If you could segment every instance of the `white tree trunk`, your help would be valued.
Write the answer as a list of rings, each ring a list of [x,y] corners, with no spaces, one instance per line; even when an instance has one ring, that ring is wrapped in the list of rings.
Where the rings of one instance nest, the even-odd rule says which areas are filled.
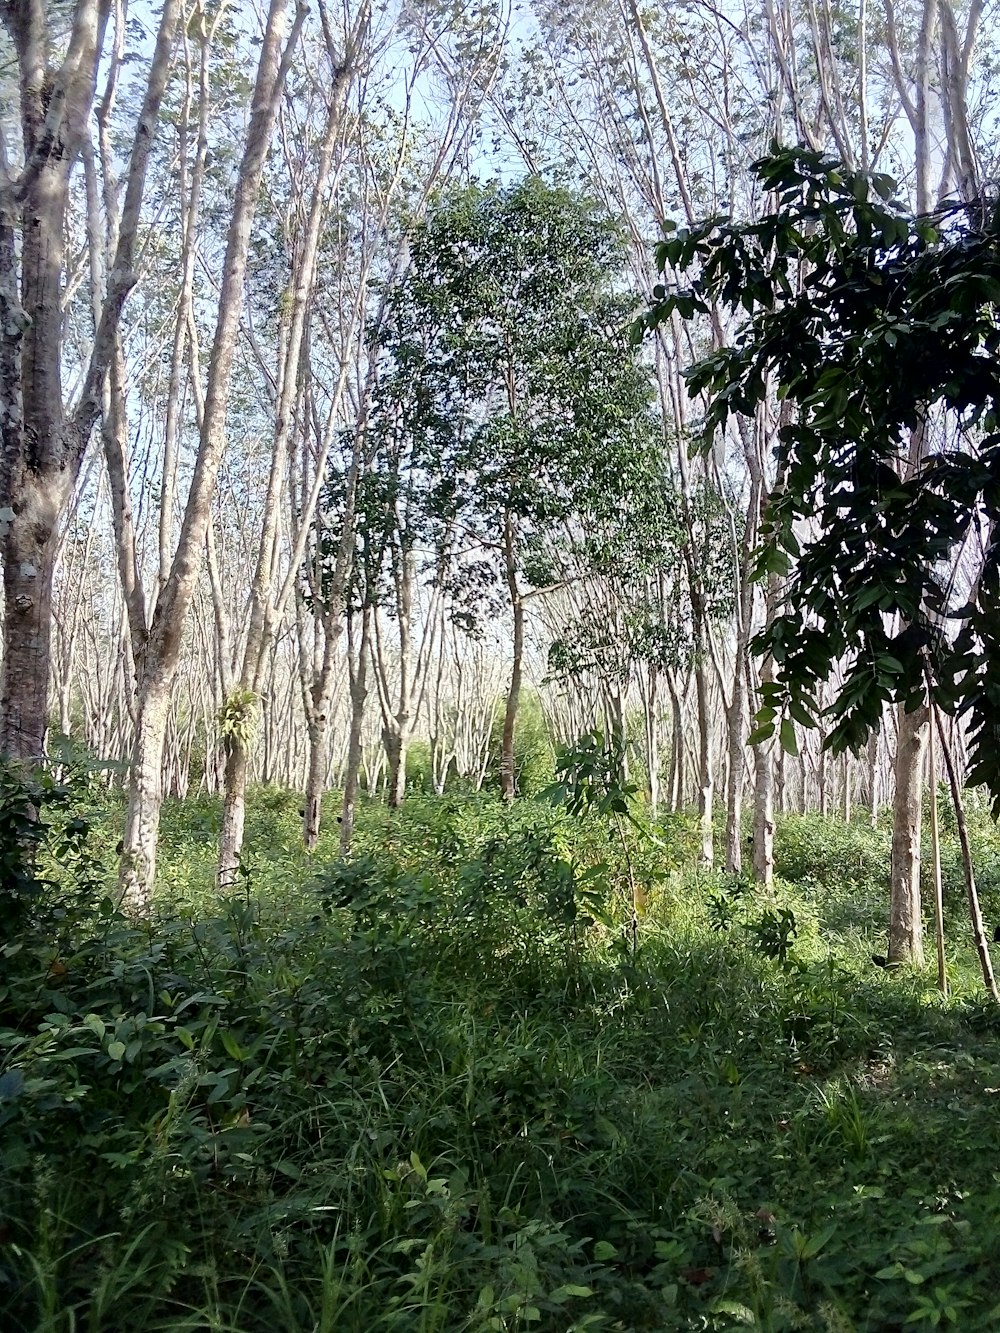
[[[238,176],[227,239],[217,319],[201,421],[199,448],[178,544],[169,578],[161,591],[147,637],[138,708],[136,765],[130,779],[130,807],[135,804],[137,817],[128,820],[123,845],[121,879],[124,900],[135,910],[144,910],[152,893],[162,791],[160,778],[152,779],[152,746],[159,742],[155,763],[161,766],[165,719],[159,712],[169,697],[180,658],[182,630],[200,570],[214,493],[226,438],[226,416],[245,280],[247,256],[263,167],[293,49],[305,14],[300,9],[287,44],[283,44],[286,0],[271,0],[261,51],[246,142]],[[154,709],[147,721],[146,709]]]

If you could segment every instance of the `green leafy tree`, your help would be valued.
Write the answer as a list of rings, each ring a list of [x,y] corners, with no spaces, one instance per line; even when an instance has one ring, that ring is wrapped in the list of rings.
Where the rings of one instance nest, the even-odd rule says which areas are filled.
[[[893,179],[851,170],[819,152],[797,148],[774,151],[753,168],[775,206],[751,225],[716,217],[667,237],[657,250],[660,269],[689,276],[687,288],[658,287],[646,324],[653,327],[675,314],[685,319],[721,307],[746,316],[731,343],[703,359],[688,371],[691,392],[707,394],[706,435],[712,438],[734,414],[751,415],[774,391],[786,403],[777,448],[779,477],[767,511],[757,574],[786,576],[785,605],[755,641],[774,664],[752,739],[763,740],[777,729],[784,748],[794,749],[793,723],[815,724],[819,689],[837,662],[845,664],[825,745],[833,752],[860,748],[890,702],[900,704],[889,939],[889,961],[922,961],[919,886],[920,769],[928,701],[967,716],[972,752],[971,783],[986,783],[1000,809],[1000,572],[995,534],[1000,485],[998,302],[1000,298],[1000,214],[985,197],[913,217],[896,200]],[[985,980],[996,994],[970,867],[966,865],[970,904]],[[962,552],[979,547],[976,570],[961,569]]]
[[[626,328],[632,302],[614,287],[624,267],[622,237],[616,225],[585,199],[532,178],[512,186],[475,186],[445,196],[414,233],[409,270],[388,295],[389,312],[379,339],[383,364],[373,422],[410,496],[418,484],[424,518],[420,538],[435,552],[436,572],[467,619],[502,606],[502,589],[512,614],[512,669],[503,725],[501,784],[507,800],[515,795],[514,730],[521,685],[526,593],[559,577],[559,552],[582,545],[588,525],[610,521],[649,467],[653,445],[649,378],[629,349]]]
[[[757,572],[789,575],[785,605],[755,644],[775,659],[775,678],[758,718],[757,736],[769,735],[782,719],[814,724],[817,688],[842,658],[847,664],[826,744],[835,752],[860,747],[890,701],[917,708],[930,692],[943,709],[969,714],[973,755],[970,781],[985,783],[1000,804],[1000,553],[995,538],[1000,489],[1000,328],[1000,216],[994,203],[948,204],[932,215],[912,216],[895,202],[892,178],[852,171],[820,153],[800,148],[776,150],[753,168],[777,206],[749,226],[718,217],[670,235],[658,248],[660,271],[680,271],[692,279],[685,288],[661,286],[644,323],[653,328],[677,311],[683,318],[707,312],[712,300],[747,317],[731,344],[700,360],[688,373],[690,390],[709,394],[704,431],[711,438],[734,413],[749,414],[774,389],[792,408],[778,441],[779,486],[770,501]],[[983,546],[982,562],[970,587],[956,578],[955,557],[966,543]],[[928,436],[920,451],[912,447],[917,431]]]

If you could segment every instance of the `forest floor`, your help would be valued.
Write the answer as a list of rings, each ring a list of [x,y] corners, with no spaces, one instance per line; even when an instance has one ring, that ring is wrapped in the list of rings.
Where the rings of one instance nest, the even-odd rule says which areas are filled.
[[[265,789],[250,804],[246,874],[226,902],[211,890],[218,803],[198,798],[168,807],[160,863],[162,891],[150,920],[130,924],[107,901],[120,810],[96,811],[93,833],[54,841],[53,889],[33,906],[0,954],[0,1329],[29,1333],[212,1330],[222,1333],[540,1330],[996,1330],[1000,1323],[1000,1015],[977,979],[953,840],[944,847],[951,997],[936,992],[933,972],[892,974],[871,962],[885,948],[888,830],[809,816],[781,820],[774,894],[695,865],[693,825],[681,816],[659,822],[653,839],[628,832],[626,859],[614,819],[574,816],[533,800],[505,810],[491,797],[411,798],[398,816],[374,804],[361,809],[354,860],[340,863],[331,838],[311,860],[299,850],[297,798]],[[984,817],[976,821],[976,853],[991,932],[1000,910],[1000,837]],[[643,907],[633,929],[629,863]]]

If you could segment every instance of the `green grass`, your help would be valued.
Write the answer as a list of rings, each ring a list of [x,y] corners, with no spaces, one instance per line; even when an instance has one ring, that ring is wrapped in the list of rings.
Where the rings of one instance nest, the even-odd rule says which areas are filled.
[[[781,826],[778,890],[770,901],[692,865],[692,828],[678,819],[633,856],[650,894],[636,949],[625,926],[623,875],[604,827],[525,801],[509,812],[487,798],[415,798],[400,815],[365,805],[352,866],[340,866],[329,843],[311,860],[298,850],[296,798],[262,791],[251,802],[249,883],[224,904],[211,891],[217,806],[201,799],[168,808],[160,866],[167,885],[155,920],[136,927],[99,906],[64,925],[39,912],[0,977],[0,1326],[5,1330],[365,1330],[809,1330],[996,1329],[1000,1286],[1000,1018],[980,996],[957,895],[951,896],[953,997],[942,1001],[926,976],[889,975],[869,961],[885,927],[886,832],[812,817]],[[63,868],[63,895],[99,871],[82,856]],[[783,910],[795,933],[775,934]],[[980,822],[981,851],[995,835]]]

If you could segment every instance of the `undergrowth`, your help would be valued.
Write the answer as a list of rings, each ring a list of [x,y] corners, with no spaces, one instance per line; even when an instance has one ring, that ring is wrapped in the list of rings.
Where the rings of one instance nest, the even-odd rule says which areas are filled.
[[[5,936],[0,983],[0,1328],[40,1330],[365,1330],[814,1330],[993,1329],[999,1324],[998,1020],[975,992],[965,950],[953,947],[954,997],[942,1002],[924,977],[891,976],[872,966],[869,949],[884,910],[884,833],[811,819],[784,823],[776,892],[764,900],[743,881],[692,868],[693,830],[686,820],[629,830],[630,871],[622,865],[612,806],[567,812],[536,800],[505,808],[477,797],[415,798],[400,815],[365,806],[354,859],[299,860],[294,797],[260,792],[250,810],[252,854],[238,894],[218,902],[195,871],[173,877],[154,918],[136,925],[114,910],[105,832],[88,851],[90,793],[52,796],[44,876],[19,898],[17,931]],[[173,867],[215,812],[204,800],[168,811],[164,863]]]

